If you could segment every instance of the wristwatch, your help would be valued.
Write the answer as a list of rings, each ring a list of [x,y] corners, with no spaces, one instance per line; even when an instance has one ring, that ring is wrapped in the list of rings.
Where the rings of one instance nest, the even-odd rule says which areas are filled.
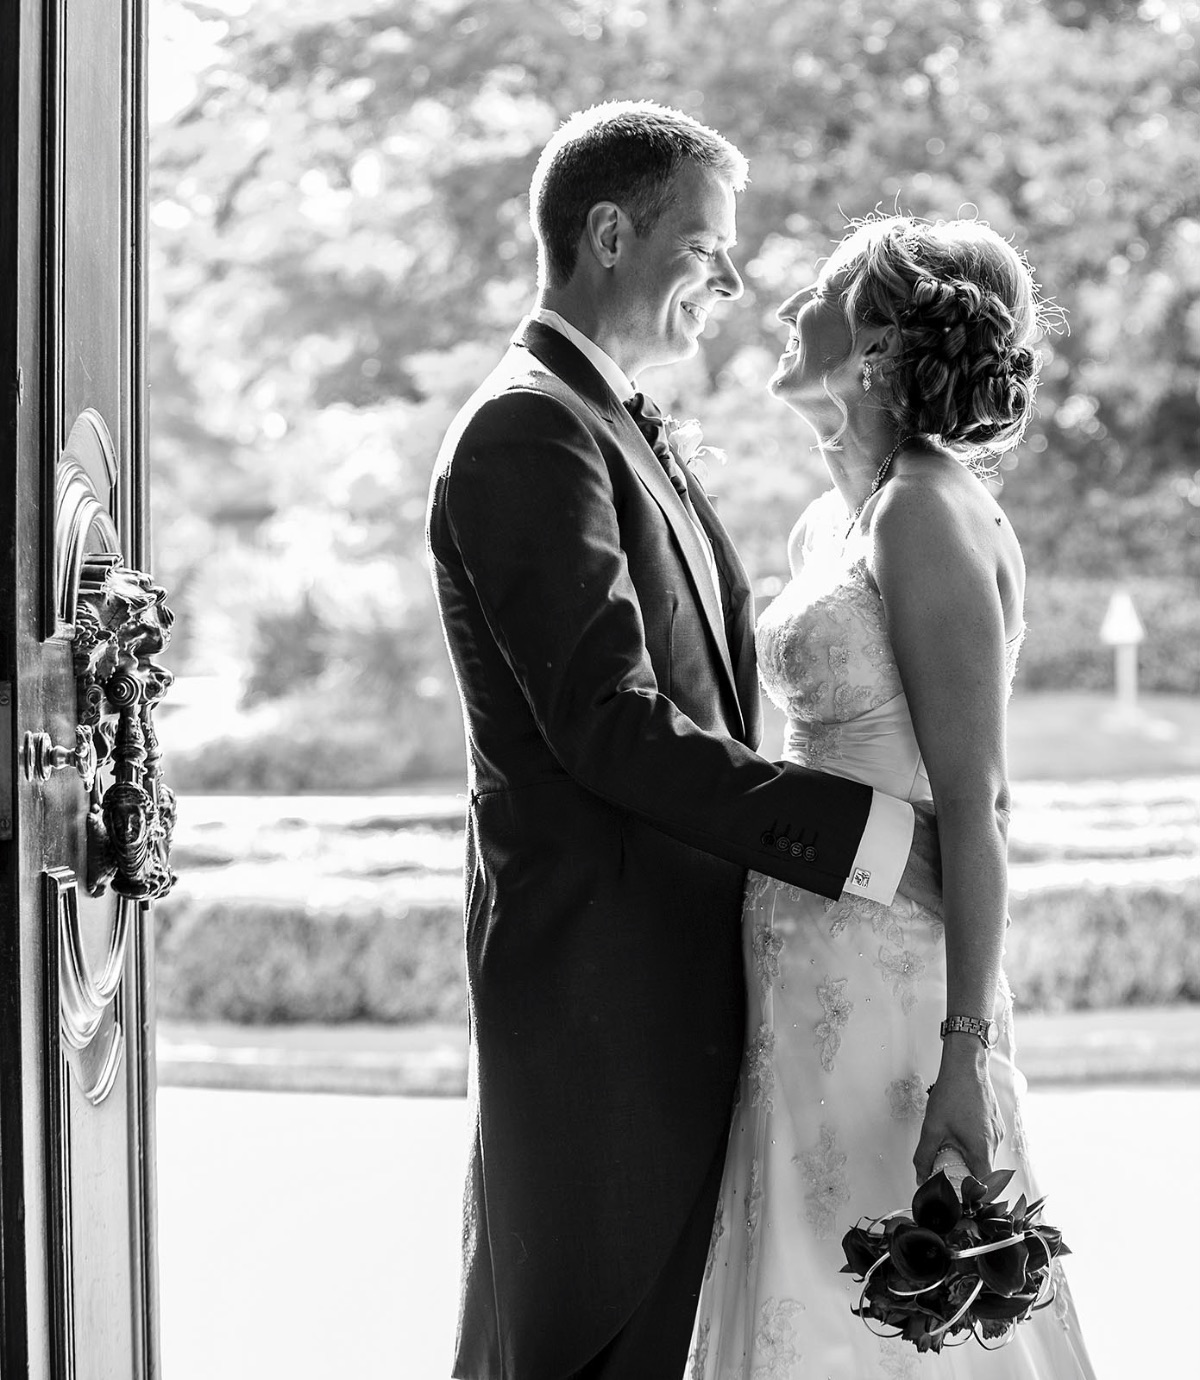
[[[976,1035],[987,1049],[993,1049],[998,1041],[999,1031],[996,1020],[958,1015],[952,1015],[943,1020],[940,1027],[940,1033],[942,1040],[950,1033],[955,1032]]]

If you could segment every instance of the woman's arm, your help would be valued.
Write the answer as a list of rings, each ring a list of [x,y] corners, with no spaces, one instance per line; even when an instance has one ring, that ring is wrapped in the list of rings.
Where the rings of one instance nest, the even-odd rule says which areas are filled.
[[[965,474],[938,472],[897,476],[884,492],[872,517],[873,572],[883,599],[893,647],[934,796],[942,858],[947,979],[947,1014],[992,1018],[1007,916],[1007,829],[1009,802],[1005,763],[1006,629],[1000,585],[1002,568],[1020,555],[1009,527],[997,528],[987,498]],[[936,1151],[945,1143],[960,1147],[973,1174],[986,1174],[1003,1129],[988,1073],[988,1051],[975,1035],[952,1033],[945,1038],[940,1069],[931,1095],[914,1161],[919,1179],[929,1176]]]

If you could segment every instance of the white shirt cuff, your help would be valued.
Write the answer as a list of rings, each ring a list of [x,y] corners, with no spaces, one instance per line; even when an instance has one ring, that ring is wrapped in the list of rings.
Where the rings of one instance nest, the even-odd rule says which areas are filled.
[[[850,894],[864,897],[884,905],[892,904],[911,849],[914,827],[914,811],[909,803],[874,790],[867,822],[844,889]]]

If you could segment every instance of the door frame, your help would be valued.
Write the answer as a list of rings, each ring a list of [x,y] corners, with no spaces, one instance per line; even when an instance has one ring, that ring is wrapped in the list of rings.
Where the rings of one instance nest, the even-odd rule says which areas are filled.
[[[65,632],[57,618],[54,568],[56,469],[72,419],[64,415],[66,237],[62,226],[70,159],[64,122],[69,0],[12,0],[0,5],[0,529],[13,534],[0,564],[0,1373],[68,1380],[74,1376],[74,1279],[69,1252],[55,1247],[71,1241],[69,1070],[61,1045],[57,1002],[59,945],[52,858],[40,857],[28,838],[44,806],[37,787],[23,778],[19,749],[27,732],[43,730],[50,707],[36,678],[21,678],[25,642],[60,642]],[[120,387],[118,434],[126,460],[113,514],[126,565],[144,570],[149,560],[145,393],[146,85],[147,0],[104,0],[119,5],[125,77],[121,84]],[[156,1191],[153,918],[150,906],[138,904],[130,926],[119,1016],[130,1037],[126,1041],[132,1258],[134,1262],[131,1377],[153,1380],[159,1375]]]

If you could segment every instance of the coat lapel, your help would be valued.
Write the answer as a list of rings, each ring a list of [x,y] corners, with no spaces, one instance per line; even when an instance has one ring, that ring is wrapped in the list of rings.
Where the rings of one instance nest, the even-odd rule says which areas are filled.
[[[748,574],[726,530],[697,480],[689,472],[688,485],[697,514],[710,539],[725,593],[725,619],[726,641],[732,663],[737,698],[743,722],[742,741],[757,751],[762,729],[760,701],[754,637],[755,602]]]
[[[695,597],[704,613],[728,689],[743,719],[743,729],[749,731],[747,710],[730,655],[726,618],[712,580],[701,540],[663,468],[622,403],[580,351],[558,331],[528,318],[514,336],[513,343],[527,349],[578,394],[615,433],[637,476],[661,510],[682,554]],[[727,536],[692,475],[688,475],[689,490],[701,521],[710,536],[719,531],[724,555],[717,554],[718,567],[732,590],[735,582],[726,573],[733,561],[744,585],[746,576]],[[757,708],[757,692],[752,699]],[[706,514],[700,515],[700,502]]]

